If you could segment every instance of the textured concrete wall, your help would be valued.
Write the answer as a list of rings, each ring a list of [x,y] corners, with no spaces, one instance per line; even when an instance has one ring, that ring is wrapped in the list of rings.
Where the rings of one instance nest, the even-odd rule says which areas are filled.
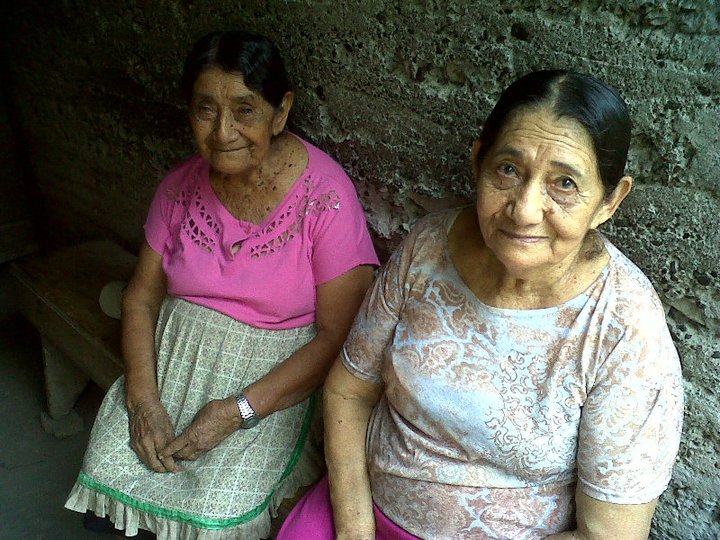
[[[631,106],[635,123],[630,168],[638,184],[616,219],[605,230],[649,276],[663,297],[686,377],[687,413],[683,443],[672,483],[659,504],[653,528],[654,539],[708,539],[720,536],[720,410],[720,84],[720,9],[716,1],[568,0],[355,2],[283,0],[262,1],[198,0],[191,2],[164,0],[123,2],[68,0],[61,2],[15,2],[2,17],[10,67],[9,90],[22,123],[47,213],[47,235],[71,239],[109,235],[133,247],[139,243],[145,210],[156,183],[169,166],[191,151],[185,114],[174,88],[188,44],[208,30],[241,26],[267,34],[279,43],[299,93],[291,127],[337,157],[356,181],[381,249],[393,247],[415,219],[429,210],[472,195],[468,148],[500,90],[516,76],[532,69],[554,66],[568,67],[595,74],[619,88]]]
[[[16,163],[17,150],[15,146],[15,141],[10,127],[10,123],[0,89],[0,162],[4,166],[0,168],[0,226],[27,218],[27,196],[22,178]]]

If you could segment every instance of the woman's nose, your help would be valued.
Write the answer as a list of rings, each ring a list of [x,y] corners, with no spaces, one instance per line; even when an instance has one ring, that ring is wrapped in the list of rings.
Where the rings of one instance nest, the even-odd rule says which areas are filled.
[[[231,142],[238,138],[237,122],[233,114],[229,111],[223,111],[217,118],[214,131],[216,137],[219,142]]]
[[[543,220],[547,204],[547,194],[542,186],[534,182],[529,182],[521,187],[514,198],[508,205],[508,216],[518,225],[524,226],[538,224]]]

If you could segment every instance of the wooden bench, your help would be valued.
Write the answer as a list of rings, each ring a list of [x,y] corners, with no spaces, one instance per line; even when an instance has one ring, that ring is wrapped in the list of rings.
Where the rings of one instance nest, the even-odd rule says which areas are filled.
[[[104,315],[98,301],[101,290],[110,281],[129,281],[137,258],[111,241],[93,241],[47,253],[40,252],[14,261],[11,265],[11,274],[17,282],[17,301],[19,310],[38,330],[41,337],[47,404],[47,412],[42,412],[41,421],[44,429],[58,437],[65,437],[80,431],[83,426],[82,418],[73,410],[76,401],[90,379],[106,391],[122,372],[120,341],[120,321]]]

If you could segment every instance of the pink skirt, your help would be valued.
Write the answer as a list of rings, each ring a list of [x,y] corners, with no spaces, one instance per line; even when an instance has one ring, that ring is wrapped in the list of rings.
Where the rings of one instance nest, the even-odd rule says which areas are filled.
[[[327,476],[325,476],[304,495],[289,514],[275,540],[336,540]],[[407,532],[384,515],[377,505],[373,504],[373,508],[376,524],[376,540],[420,540],[419,538]]]

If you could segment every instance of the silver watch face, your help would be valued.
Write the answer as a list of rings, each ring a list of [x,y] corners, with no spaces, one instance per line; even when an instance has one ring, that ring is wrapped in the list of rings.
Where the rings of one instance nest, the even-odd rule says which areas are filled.
[[[239,427],[242,429],[248,429],[257,425],[260,420],[260,418],[255,412],[245,395],[241,393],[236,399],[236,403],[241,417],[243,421],[242,425]]]

